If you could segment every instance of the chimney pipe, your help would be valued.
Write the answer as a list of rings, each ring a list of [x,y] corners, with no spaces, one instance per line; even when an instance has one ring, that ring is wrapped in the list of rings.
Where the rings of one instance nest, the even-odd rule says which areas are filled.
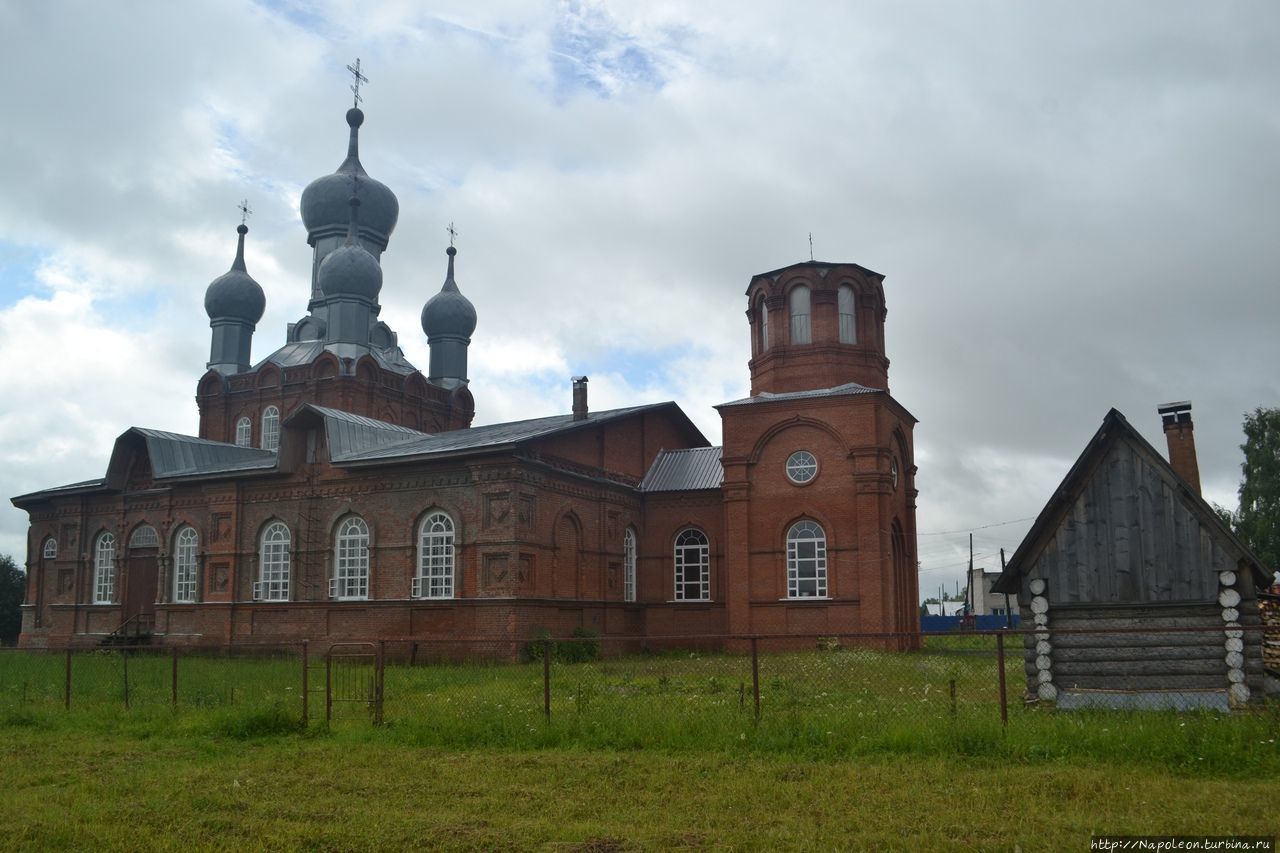
[[[1193,487],[1197,495],[1201,495],[1201,488],[1191,415],[1191,402],[1168,403],[1157,408],[1162,418],[1164,432],[1168,443],[1169,461],[1173,470]]]
[[[572,377],[573,386],[573,405],[572,412],[574,421],[584,420],[588,417],[587,385],[588,379],[586,375]]]

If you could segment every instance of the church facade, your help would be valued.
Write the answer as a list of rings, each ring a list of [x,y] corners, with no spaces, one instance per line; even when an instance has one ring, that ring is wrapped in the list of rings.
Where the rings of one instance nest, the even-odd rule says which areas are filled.
[[[394,193],[363,170],[357,144],[364,113],[351,109],[347,159],[307,188],[300,203],[314,262],[308,306],[279,349],[253,364],[250,345],[266,299],[244,264],[244,224],[232,266],[205,293],[212,340],[207,372],[197,381],[198,437],[134,427],[117,438],[105,477],[15,497],[30,518],[22,644],[31,647],[93,644],[126,636],[155,643],[220,646],[241,642],[394,638],[528,639],[543,631],[565,636],[577,627],[621,637],[793,635],[915,631],[918,626],[912,418],[888,392],[883,276],[851,263],[803,262],[752,277],[746,293],[752,396],[722,404],[723,446],[714,448],[674,402],[592,411],[585,376],[573,379],[570,411],[562,415],[477,427],[466,357],[478,314],[455,282],[455,248],[448,247],[444,286],[422,308],[431,361],[425,373],[408,362],[380,313],[381,265],[399,214]]]

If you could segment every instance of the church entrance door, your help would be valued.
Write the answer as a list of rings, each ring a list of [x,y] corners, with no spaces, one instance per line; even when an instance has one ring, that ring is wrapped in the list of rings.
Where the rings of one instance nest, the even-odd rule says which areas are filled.
[[[124,619],[128,620],[140,614],[153,614],[157,590],[158,566],[158,557],[155,549],[148,549],[141,552],[131,552],[128,559],[124,602],[125,606]]]

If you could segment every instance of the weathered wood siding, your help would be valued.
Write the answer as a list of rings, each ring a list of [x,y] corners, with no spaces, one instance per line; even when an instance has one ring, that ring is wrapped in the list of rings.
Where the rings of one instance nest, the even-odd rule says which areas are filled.
[[[1236,558],[1226,552],[1179,493],[1179,485],[1123,440],[1111,449],[1086,486],[1026,577],[1048,579],[1052,605],[1087,603],[1123,603],[1213,601],[1218,594],[1218,572],[1236,569]]]

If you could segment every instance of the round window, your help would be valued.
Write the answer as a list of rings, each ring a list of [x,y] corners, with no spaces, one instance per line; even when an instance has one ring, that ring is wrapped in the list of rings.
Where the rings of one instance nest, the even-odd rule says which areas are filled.
[[[891,458],[890,473],[892,488],[896,489],[899,481],[899,468],[897,458]]]
[[[793,483],[802,484],[813,480],[816,476],[818,466],[816,458],[812,453],[804,450],[793,452],[788,459],[786,465],[786,472],[788,477]]]

